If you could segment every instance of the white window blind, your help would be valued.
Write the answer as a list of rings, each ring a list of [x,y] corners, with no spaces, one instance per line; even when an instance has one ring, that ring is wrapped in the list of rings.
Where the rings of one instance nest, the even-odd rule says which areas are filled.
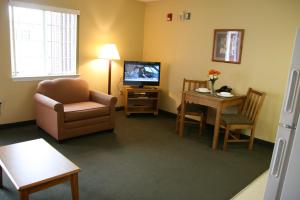
[[[77,47],[77,16],[78,12],[76,10],[62,9],[19,2],[11,2],[9,7],[10,23],[11,60],[12,62],[12,77],[30,77],[51,76],[72,75],[76,75]]]

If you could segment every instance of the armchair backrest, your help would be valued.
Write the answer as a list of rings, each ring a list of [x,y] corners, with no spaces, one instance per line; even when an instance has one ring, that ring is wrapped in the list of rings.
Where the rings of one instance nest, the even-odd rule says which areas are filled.
[[[89,87],[86,81],[83,80],[79,78],[57,78],[59,79],[41,81],[38,85],[37,90],[37,92],[57,101],[64,104],[69,103],[73,103],[80,102],[89,101]]]

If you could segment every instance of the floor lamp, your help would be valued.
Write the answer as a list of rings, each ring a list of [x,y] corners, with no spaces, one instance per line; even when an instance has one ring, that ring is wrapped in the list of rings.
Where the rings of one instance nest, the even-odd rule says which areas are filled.
[[[112,60],[120,60],[120,58],[118,50],[116,45],[114,44],[106,44],[101,47],[99,57],[101,59],[105,59],[109,61],[108,76],[108,93],[110,96],[111,92],[111,74]]]

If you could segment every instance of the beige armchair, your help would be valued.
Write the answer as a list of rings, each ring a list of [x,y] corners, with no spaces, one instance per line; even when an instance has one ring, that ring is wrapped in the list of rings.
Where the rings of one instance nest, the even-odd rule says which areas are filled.
[[[34,96],[36,111],[36,121],[37,125],[48,133],[58,141],[82,135],[96,132],[106,130],[114,129],[115,119],[115,106],[118,98],[106,94],[94,91],[90,91],[87,82],[79,78],[60,78],[60,79],[41,81],[38,86],[37,92]]]

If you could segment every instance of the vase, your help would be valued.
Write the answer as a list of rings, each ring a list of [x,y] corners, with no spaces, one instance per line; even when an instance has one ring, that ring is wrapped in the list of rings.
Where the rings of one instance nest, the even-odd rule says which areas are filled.
[[[215,80],[211,80],[211,94],[215,94],[215,87],[214,89]]]

